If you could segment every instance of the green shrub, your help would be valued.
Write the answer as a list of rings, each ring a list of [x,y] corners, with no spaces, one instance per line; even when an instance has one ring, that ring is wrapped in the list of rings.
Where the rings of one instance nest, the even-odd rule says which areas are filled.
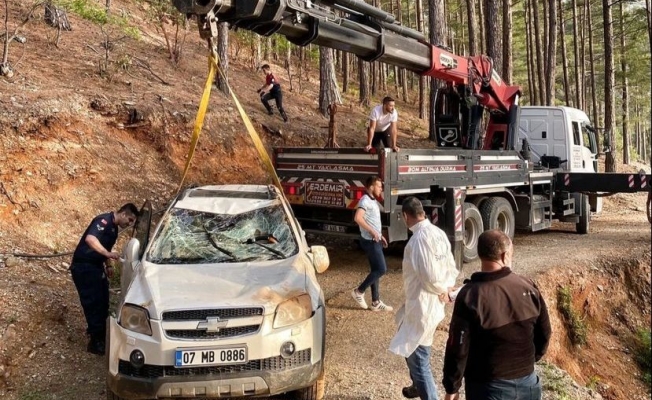
[[[644,381],[648,386],[652,383],[651,378],[652,353],[651,338],[651,330],[640,329],[637,334],[635,346],[635,359],[639,365],[642,371],[642,377]]]
[[[572,295],[570,287],[563,287],[558,289],[557,296],[557,305],[558,309],[562,315],[568,331],[569,338],[574,345],[585,345],[587,342],[587,337],[588,329],[586,324],[572,305]]]

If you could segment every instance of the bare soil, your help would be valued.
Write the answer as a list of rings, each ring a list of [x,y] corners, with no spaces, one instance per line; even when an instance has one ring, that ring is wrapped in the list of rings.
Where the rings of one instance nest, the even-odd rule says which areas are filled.
[[[91,218],[130,200],[139,203],[150,198],[156,210],[164,207],[177,190],[206,73],[206,50],[193,29],[187,37],[184,59],[178,67],[169,62],[161,33],[144,21],[144,11],[130,2],[113,0],[113,9],[128,12],[141,26],[142,38],[116,40],[109,56],[109,69],[101,75],[98,66],[104,58],[103,35],[97,26],[69,14],[74,30],[63,34],[58,47],[53,45],[54,31],[39,20],[27,24],[25,52],[14,42],[11,48],[16,74],[12,79],[0,78],[0,397],[12,400],[72,399],[105,399],[105,360],[85,352],[85,325],[77,295],[67,270],[69,256],[43,259],[12,257],[14,253],[50,254],[71,251]],[[545,384],[545,399],[648,399],[650,388],[643,385],[632,356],[631,339],[638,328],[650,326],[650,226],[645,217],[645,195],[624,194],[605,199],[605,212],[593,218],[589,235],[576,235],[572,224],[557,224],[550,231],[517,235],[515,271],[534,277],[545,294],[553,320],[554,336],[550,351],[540,369]],[[364,256],[349,240],[315,237],[310,240],[328,245],[331,256],[331,268],[319,278],[327,299],[327,399],[401,399],[400,388],[409,382],[405,363],[385,350],[395,329],[393,315],[356,310],[348,291],[362,280],[368,268]],[[269,151],[275,146],[325,145],[328,121],[317,112],[318,72],[313,67],[300,89],[295,76],[291,92],[285,71],[271,60],[284,86],[289,123],[284,124],[278,115],[266,116],[254,90],[262,84],[262,74],[252,69],[249,57],[241,51],[239,59],[231,59],[231,83]],[[214,92],[188,180],[195,183],[268,182],[231,99]],[[557,289],[569,286],[574,296],[574,304],[589,326],[589,343],[581,348],[571,346],[556,306]],[[364,146],[366,108],[357,106],[355,94],[348,93],[338,116],[338,141],[341,146]],[[413,103],[397,102],[400,118],[399,146],[406,148],[433,148]],[[382,280],[383,300],[397,306],[402,298],[401,259],[388,255],[389,273]],[[434,338],[433,370],[439,382],[446,332],[446,320]],[[144,116],[142,121],[129,128],[128,115],[135,108]],[[10,20],[17,21],[26,6],[12,4]],[[478,263],[465,265],[464,275],[478,269]],[[622,166],[632,173],[645,166]],[[263,124],[282,133],[276,135],[262,128]],[[109,33],[114,39],[124,36],[115,29]],[[166,84],[140,65],[148,65]]]

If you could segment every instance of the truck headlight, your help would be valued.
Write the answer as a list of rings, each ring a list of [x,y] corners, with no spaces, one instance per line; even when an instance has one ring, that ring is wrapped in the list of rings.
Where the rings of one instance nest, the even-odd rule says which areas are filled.
[[[149,315],[147,310],[138,306],[130,304],[124,304],[120,312],[119,325],[124,328],[131,331],[151,336],[152,334]]]
[[[295,324],[310,318],[312,314],[312,309],[310,296],[308,294],[304,294],[282,302],[277,308],[274,319],[273,328],[279,328]]]

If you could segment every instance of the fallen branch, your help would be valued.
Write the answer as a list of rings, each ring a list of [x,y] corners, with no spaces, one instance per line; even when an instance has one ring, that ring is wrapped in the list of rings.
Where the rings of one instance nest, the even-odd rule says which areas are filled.
[[[148,71],[156,78],[161,81],[164,85],[168,86],[172,86],[171,84],[166,81],[161,77],[154,72],[148,64],[136,57],[132,58],[136,61],[136,65]]]

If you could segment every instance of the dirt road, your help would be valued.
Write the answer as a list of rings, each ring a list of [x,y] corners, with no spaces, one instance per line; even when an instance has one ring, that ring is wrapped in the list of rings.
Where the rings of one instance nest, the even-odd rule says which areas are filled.
[[[9,400],[82,399],[105,399],[104,385],[105,359],[85,353],[85,340],[83,318],[71,280],[59,258],[54,260],[22,262],[0,267],[0,378],[0,396]],[[319,278],[327,301],[327,400],[400,399],[402,387],[409,383],[405,362],[386,350],[395,329],[393,313],[377,313],[357,309],[348,292],[365,276],[368,267],[364,255],[351,241],[319,238],[312,238],[314,242],[321,242],[330,248],[331,268]],[[604,214],[593,219],[589,235],[575,235],[573,225],[557,224],[551,232],[516,235],[515,271],[536,278],[549,298],[549,307],[555,312],[554,290],[559,283],[579,272],[587,287],[593,287],[590,271],[595,270],[603,276],[612,276],[606,267],[643,260],[647,265],[649,287],[650,229],[643,210],[644,196],[622,195],[608,201]],[[547,399],[576,398],[600,398],[597,392],[577,387],[552,367],[543,366]],[[399,306],[402,296],[401,258],[388,255],[388,273],[381,282],[381,298],[390,305]],[[608,376],[601,376],[598,384],[592,384],[593,388],[607,394],[605,398],[638,398],[648,398],[635,377],[619,383],[622,393],[610,395],[609,389],[615,385]],[[447,321],[443,322],[434,339],[432,364],[437,383],[441,381],[441,369]],[[554,353],[549,361],[559,362],[559,354],[568,353],[563,334],[556,331]],[[647,311],[639,314],[639,325],[650,326],[650,292],[646,293],[635,293],[647,306]],[[467,275],[478,268],[478,263],[466,265],[462,275]],[[627,355],[621,346],[610,353]],[[635,371],[631,358],[626,370]],[[23,283],[25,274],[31,275],[28,285]],[[567,354],[567,358],[582,358],[577,354]]]

